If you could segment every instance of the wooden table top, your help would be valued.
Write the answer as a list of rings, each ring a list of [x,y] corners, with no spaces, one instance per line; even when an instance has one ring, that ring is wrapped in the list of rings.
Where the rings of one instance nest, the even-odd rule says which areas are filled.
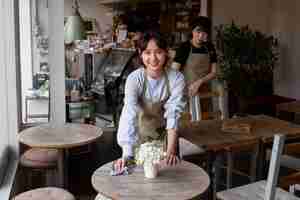
[[[204,192],[209,187],[210,180],[206,172],[201,168],[191,163],[182,160],[181,163],[173,167],[166,166],[160,170],[158,177],[153,179],[145,179],[143,170],[141,166],[135,168],[133,174],[122,176],[111,176],[110,171],[113,163],[111,162],[97,169],[94,173],[91,180],[95,190],[114,199],[121,200],[172,200],[183,200],[190,199]]]
[[[207,150],[211,150],[215,151],[220,150],[230,145],[248,143],[255,140],[262,140],[266,141],[268,140],[272,141],[274,135],[279,133],[284,134],[288,136],[300,136],[300,126],[292,123],[268,116],[264,115],[257,115],[253,116],[238,118],[226,119],[226,121],[234,121],[244,123],[251,123],[251,133],[233,133],[223,132],[221,129],[223,121],[221,120],[205,120],[194,123],[186,124],[185,127],[180,128],[179,132],[182,137],[197,145],[203,147]]]
[[[291,102],[284,103],[278,104],[276,106],[276,110],[277,112],[282,111],[284,111],[294,113],[300,113],[300,101],[293,101]]]
[[[103,132],[101,128],[91,125],[87,124],[65,123],[67,124],[59,125],[45,124],[29,128],[21,132],[18,136],[19,141],[22,143],[32,147],[47,148],[69,148],[84,145],[90,143],[95,140],[102,135]]]

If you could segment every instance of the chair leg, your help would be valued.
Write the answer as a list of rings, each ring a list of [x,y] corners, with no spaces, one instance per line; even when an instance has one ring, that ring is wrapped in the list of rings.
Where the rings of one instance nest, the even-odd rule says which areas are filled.
[[[251,157],[250,176],[250,182],[255,182],[257,179],[257,162],[259,158],[259,144],[258,144],[256,145],[255,145],[253,153]]]
[[[27,178],[26,176],[27,182],[26,180],[27,184],[26,182],[27,186],[26,187],[30,189],[34,188],[33,187],[33,183],[34,173],[31,169],[29,173],[29,171],[28,169]]]
[[[23,184],[23,186],[26,192],[27,189],[28,190],[32,189],[33,185],[32,182],[33,176],[33,172],[31,170],[27,169],[24,166],[23,170],[24,176],[23,181],[24,179]]]
[[[217,155],[217,156],[213,164],[213,174],[214,172],[213,180],[212,191],[213,189],[213,194],[212,196],[213,200],[216,200],[216,194],[218,190],[218,185],[220,178],[220,174],[221,168],[220,168],[222,161],[222,155]]]
[[[266,148],[264,142],[260,142],[259,147],[259,156],[258,154],[259,163],[260,163],[258,167],[258,179],[265,179],[266,177],[266,170],[267,166],[266,155]]]
[[[45,181],[47,186],[58,186],[57,183],[56,178],[57,180],[56,176],[57,172],[56,174],[56,170],[52,169],[48,169],[47,171],[46,169],[45,176],[46,181],[45,179]]]
[[[226,188],[229,189],[232,187],[232,177],[233,173],[234,161],[233,162],[234,157],[233,152],[229,151],[226,152],[227,156],[227,161],[226,176]]]

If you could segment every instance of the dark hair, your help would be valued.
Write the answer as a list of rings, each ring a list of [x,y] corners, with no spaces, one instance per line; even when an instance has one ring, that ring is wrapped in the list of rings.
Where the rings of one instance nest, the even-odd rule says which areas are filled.
[[[210,34],[211,22],[209,18],[208,17],[200,16],[195,18],[194,18],[191,23],[190,26],[192,31],[195,27],[199,26],[203,31],[204,31],[209,34]]]
[[[138,45],[138,49],[140,56],[145,49],[146,49],[148,44],[150,40],[154,40],[157,46],[162,49],[166,51],[166,53],[169,53],[167,52],[168,46],[167,42],[164,38],[159,32],[148,31],[144,33],[142,38],[139,40]],[[166,61],[164,65],[166,65],[166,62],[167,64],[169,59],[168,54],[167,54]],[[141,59],[141,64],[144,65]]]
[[[144,33],[142,38],[140,40],[138,44],[138,49],[140,53],[140,54],[146,49],[148,44],[150,40],[154,40],[157,46],[162,49],[167,50],[168,47],[167,42],[162,36],[160,33],[156,32],[149,31],[149,32]]]

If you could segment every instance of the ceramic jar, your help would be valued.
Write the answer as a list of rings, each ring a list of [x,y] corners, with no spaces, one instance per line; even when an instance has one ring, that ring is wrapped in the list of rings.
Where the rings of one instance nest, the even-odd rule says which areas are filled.
[[[144,174],[146,178],[151,178],[149,179],[156,178],[158,176],[159,168],[159,164],[157,163],[149,163],[145,162],[143,166],[144,168]]]

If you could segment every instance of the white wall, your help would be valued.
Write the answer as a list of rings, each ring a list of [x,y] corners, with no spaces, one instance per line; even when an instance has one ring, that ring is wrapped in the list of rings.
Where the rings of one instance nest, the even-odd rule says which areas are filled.
[[[243,25],[248,24],[251,28],[258,29],[264,32],[269,32],[270,17],[271,3],[272,0],[219,0],[213,0],[212,7],[212,16],[213,26],[226,23],[231,23],[233,20],[236,24]]]
[[[300,6],[300,0],[288,0],[290,1],[275,0],[212,0],[212,16],[213,26],[221,24],[234,22],[240,25],[244,25],[248,24],[251,28],[259,30],[265,33],[272,34],[279,39],[280,47],[280,62],[275,71],[274,84],[275,93],[279,95],[300,99],[300,80],[298,77],[300,74],[300,67],[299,69],[300,61],[300,40],[299,36],[300,30],[300,22],[299,24],[300,15],[297,11]]]
[[[103,33],[106,31],[111,29],[112,21],[112,16],[111,9],[100,4],[99,5],[99,0],[79,0],[79,11],[82,17],[88,17],[95,18],[97,22],[97,24],[96,25],[99,33]],[[68,16],[72,14],[72,4],[73,0],[65,0],[65,6],[64,13],[65,11],[65,16]]]
[[[282,0],[273,0],[273,14],[272,27],[271,31],[279,38],[280,46],[280,65],[277,69],[275,79],[275,92],[281,95],[295,98],[300,100],[300,77],[299,79],[300,71],[300,45],[300,25],[299,21],[300,17],[300,13],[296,11],[298,11],[300,7],[300,1],[298,0],[280,1]]]

